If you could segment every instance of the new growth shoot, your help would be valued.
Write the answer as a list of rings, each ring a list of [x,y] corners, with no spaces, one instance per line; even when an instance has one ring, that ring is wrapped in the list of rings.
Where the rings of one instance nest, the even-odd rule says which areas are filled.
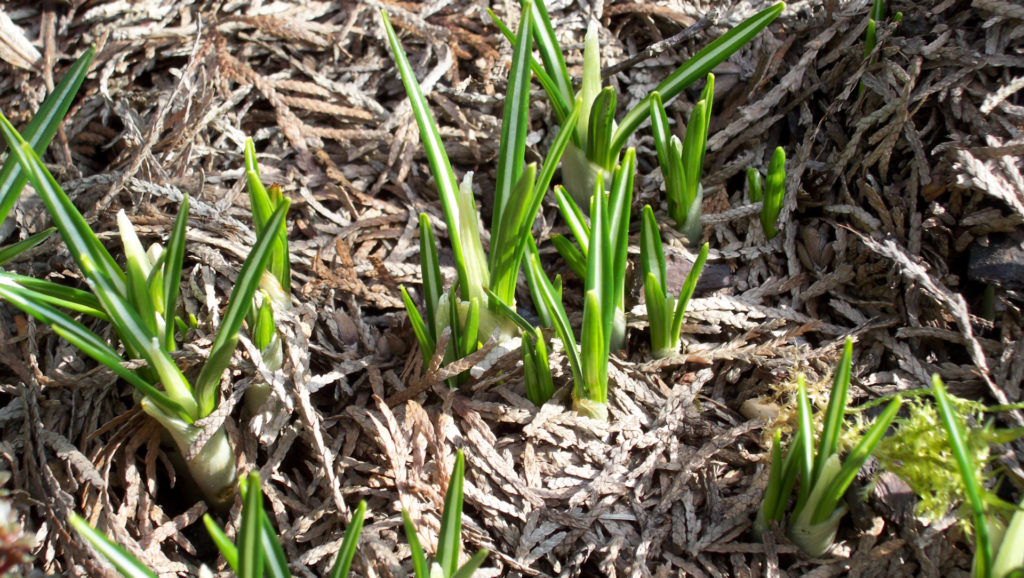
[[[289,564],[277,533],[263,507],[263,495],[258,473],[251,473],[240,482],[243,500],[239,534],[233,543],[224,530],[208,513],[202,517],[208,533],[235,576],[242,578],[261,578],[265,575],[280,578],[290,578]],[[69,516],[69,522],[76,532],[94,548],[124,576],[130,578],[140,577],[156,578],[156,573],[124,548],[93,527],[85,519],[72,512]],[[343,578],[348,576],[356,552],[366,510],[366,503],[361,500],[346,530],[330,571],[329,578]],[[204,564],[199,575],[213,575]]]
[[[771,23],[786,7],[780,2],[752,16],[700,51],[665,78],[654,91],[626,113],[619,123],[615,122],[618,94],[610,87],[602,87],[599,45],[596,26],[590,25],[585,39],[583,77],[579,93],[574,93],[565,60],[564,51],[558,43],[543,0],[522,1],[524,21],[531,13],[533,33],[540,59],[531,59],[532,70],[548,96],[560,124],[574,128],[572,142],[565,155],[563,177],[565,186],[581,207],[587,208],[599,170],[606,177],[611,174],[629,138],[649,116],[653,94],[657,92],[666,104],[697,80],[704,77]],[[576,98],[583,100],[580,116],[576,121],[568,120]],[[508,40],[512,41],[513,33],[491,12],[491,17]]]
[[[890,402],[844,460],[839,453],[851,375],[852,357],[852,340],[847,338],[833,382],[825,417],[816,443],[812,412],[803,376],[798,376],[798,430],[789,448],[783,455],[780,432],[776,431],[772,448],[769,480],[755,526],[758,532],[769,531],[771,522],[783,525],[793,489],[799,479],[796,503],[789,518],[788,533],[791,540],[809,556],[818,557],[825,553],[834,541],[841,519],[848,508],[841,500],[860,469],[871,455],[898,412],[902,400],[898,396]]]
[[[700,218],[702,211],[703,190],[701,182],[714,93],[714,74],[708,74],[707,81],[700,98],[692,110],[683,141],[672,134],[669,128],[667,115],[658,92],[653,93],[650,100],[650,114],[652,121],[652,130],[665,185],[669,214],[675,222],[676,228],[685,234],[691,245],[699,243],[701,236]]]
[[[402,510],[403,524],[405,533],[410,546],[415,578],[470,578],[488,556],[489,551],[485,549],[478,550],[464,565],[459,565],[462,538],[461,533],[461,522],[463,506],[463,488],[465,469],[463,450],[457,450],[456,459],[449,483],[444,503],[436,553],[432,562],[425,554],[414,525],[407,511]]]
[[[438,129],[403,49],[386,15],[382,13],[385,30],[415,116],[444,212],[458,276],[454,287],[444,291],[429,219],[423,214],[420,219],[421,264],[426,306],[426,320],[421,317],[404,287],[403,298],[425,359],[430,359],[443,330],[450,327],[452,335],[446,361],[462,357],[476,350],[480,340],[489,338],[496,329],[501,339],[511,337],[515,327],[500,314],[501,306],[515,309],[515,290],[522,259],[536,214],[563,152],[570,139],[571,131],[560,130],[539,172],[535,163],[525,164],[525,145],[529,111],[530,53],[532,49],[530,12],[528,10],[516,36],[503,117],[489,251],[484,250],[472,189],[471,172],[458,184],[444,148]],[[567,110],[567,118],[574,121],[578,114],[578,105]]]
[[[749,199],[751,203],[762,202],[762,209],[760,215],[760,220],[764,233],[769,240],[773,238],[778,234],[776,224],[784,202],[786,174],[785,168],[786,156],[782,147],[776,147],[769,165],[767,179],[763,179],[761,174],[757,169],[752,167],[747,169],[747,182]]]
[[[247,318],[254,345],[260,350],[265,364],[270,371],[277,371],[284,365],[283,344],[277,330],[274,311],[281,312],[290,308],[291,274],[286,222],[282,221],[277,230],[270,233],[274,238],[269,264],[261,276],[256,300]],[[261,180],[254,144],[251,138],[247,138],[244,149],[246,178],[252,216],[257,235],[263,234],[274,211],[285,203],[281,189],[276,186],[265,188]],[[245,402],[251,413],[255,413],[268,400],[271,391],[268,383],[255,381],[246,392]]]
[[[641,261],[645,299],[650,329],[652,354],[657,358],[667,357],[678,353],[681,328],[686,308],[693,294],[708,256],[709,243],[703,244],[697,257],[681,288],[678,298],[674,298],[668,295],[666,265],[661,237],[651,206],[645,205],[643,210],[641,236]]]
[[[229,499],[235,484],[235,457],[223,427],[208,432],[195,423],[211,414],[219,404],[221,376],[229,364],[262,274],[270,260],[275,234],[261,234],[239,273],[208,358],[196,380],[190,383],[170,357],[187,326],[177,314],[189,201],[186,195],[165,248],[158,243],[145,250],[124,212],[118,215],[118,226],[126,257],[126,269],[121,269],[31,147],[1,114],[0,129],[12,153],[40,196],[92,292],[83,291],[48,282],[0,272],[0,297],[46,324],[65,339],[133,385],[140,394],[142,409],[163,425],[183,455],[192,477],[211,503],[220,506]],[[126,368],[120,354],[97,335],[62,309],[98,318],[111,323],[129,358],[145,360],[146,366],[135,371]],[[266,231],[277,231],[283,224],[288,205],[285,199],[268,219]]]
[[[616,167],[611,180],[611,192],[605,195],[604,178],[597,179],[591,202],[591,219],[589,228],[583,228],[577,235],[580,240],[586,238],[586,243],[580,243],[580,251],[587,251],[578,258],[586,261],[583,321],[579,348],[571,328],[561,297],[561,282],[557,279],[553,285],[542,269],[536,247],[531,244],[526,266],[528,284],[545,326],[553,327],[563,344],[574,378],[573,407],[580,414],[604,421],[608,419],[607,399],[608,387],[608,365],[615,332],[616,312],[621,310],[625,277],[626,251],[628,243],[629,211],[632,200],[635,165],[635,150],[626,151],[622,165]],[[560,194],[560,201],[573,202],[568,195]]]

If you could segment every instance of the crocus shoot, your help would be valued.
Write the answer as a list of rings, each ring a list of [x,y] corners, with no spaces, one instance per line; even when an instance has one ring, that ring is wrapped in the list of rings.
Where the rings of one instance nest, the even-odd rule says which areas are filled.
[[[557,40],[543,0],[523,3],[523,20],[532,12],[533,35],[541,58],[531,62],[532,69],[551,102],[560,125],[575,127],[572,143],[565,154],[563,170],[564,185],[580,206],[586,209],[599,170],[608,177],[616,165],[628,139],[648,117],[652,95],[648,96],[627,112],[620,122],[614,123],[617,93],[610,87],[602,88],[600,49],[595,25],[590,25],[585,39],[583,74],[580,91],[575,94],[565,61],[564,52]],[[704,48],[667,76],[654,90],[666,104],[697,80],[705,76],[749,41],[779,16],[786,6],[780,2],[752,16]],[[583,100],[579,120],[570,123],[568,119],[576,98]],[[491,17],[508,40],[513,38],[512,31],[491,12]]]
[[[628,232],[629,208],[632,199],[636,152],[630,148],[612,176],[610,194],[605,194],[603,178],[595,180],[595,192],[591,199],[591,224],[579,231],[580,249],[587,252],[579,257],[586,263],[583,321],[579,348],[562,302],[560,280],[552,284],[542,269],[536,248],[531,242],[526,264],[528,284],[545,326],[553,327],[562,342],[573,376],[573,407],[580,414],[604,421],[608,419],[607,399],[608,389],[608,365],[615,335],[616,320],[623,298]],[[568,195],[562,194],[559,200],[573,203]]]
[[[189,383],[169,354],[178,348],[177,339],[182,325],[177,313],[189,200],[185,196],[166,248],[156,244],[145,250],[124,213],[118,216],[118,226],[126,257],[126,269],[121,269],[30,146],[0,114],[0,130],[47,209],[92,292],[72,289],[53,283],[0,273],[0,297],[51,327],[56,333],[133,385],[140,393],[142,409],[163,425],[183,455],[192,477],[211,504],[222,505],[231,497],[235,482],[235,456],[223,427],[208,432],[195,423],[211,414],[219,404],[221,376],[230,362],[261,275],[269,261],[275,237],[271,232],[261,235],[241,268],[208,358],[194,383]],[[87,327],[57,307],[97,317],[111,323],[129,358],[146,360],[147,365],[137,370],[127,369],[120,354]],[[289,202],[284,201],[268,220],[267,231],[276,231],[283,223]]]
[[[491,228],[490,250],[484,251],[472,189],[471,172],[458,184],[445,150],[436,124],[399,40],[385,14],[381,13],[385,30],[415,116],[444,212],[458,277],[453,290],[444,291],[429,219],[424,215],[420,218],[421,254],[427,319],[423,321],[404,288],[403,297],[425,359],[429,359],[442,330],[447,326],[453,330],[446,360],[457,359],[477,349],[480,340],[486,340],[497,330],[501,339],[512,337],[516,328],[499,313],[495,298],[510,308],[515,308],[515,290],[526,243],[544,195],[572,132],[560,130],[539,172],[535,164],[525,164],[525,145],[529,111],[530,52],[532,47],[529,15],[522,21],[515,41],[503,118]],[[575,107],[567,116],[574,119],[578,113]],[[431,240],[430,247],[423,246],[425,238]]]
[[[258,474],[251,473],[241,481],[243,502],[239,534],[233,543],[222,527],[208,514],[204,514],[203,521],[208,533],[235,576],[261,578],[265,575],[281,578],[290,578],[289,564],[277,534],[263,507],[263,495]],[[68,517],[71,526],[126,578],[157,577],[156,573],[124,548],[93,527],[85,519],[72,512]],[[330,571],[329,578],[343,578],[349,575],[352,562],[355,556],[366,510],[366,503],[361,500],[346,530]]]
[[[774,238],[778,233],[776,226],[777,221],[782,208],[785,192],[786,170],[785,171],[786,156],[783,147],[777,147],[773,154],[769,165],[767,178],[763,180],[759,171],[755,168],[748,168],[747,173],[747,181],[749,200],[753,203],[762,202],[762,209],[760,215],[760,220],[764,233],[768,239]]]
[[[291,275],[286,223],[282,221],[277,231],[270,232],[275,237],[268,267],[261,276],[256,298],[247,319],[254,344],[261,352],[266,367],[272,372],[282,368],[284,359],[282,341],[277,331],[274,311],[281,312],[290,308]],[[280,188],[276,186],[265,188],[260,177],[254,144],[251,138],[246,138],[244,151],[246,179],[254,225],[257,235],[262,234],[275,210],[285,202]],[[245,402],[250,412],[255,413],[269,398],[271,391],[267,383],[260,381],[253,383],[245,394]]]
[[[668,295],[666,265],[660,232],[651,207],[645,204],[642,217],[641,242],[641,269],[644,285],[644,292],[650,330],[652,354],[658,359],[678,353],[681,328],[686,308],[693,294],[708,256],[709,243],[703,244],[697,257],[681,288],[678,298],[674,298]]]
[[[708,74],[707,81],[700,98],[692,110],[683,141],[672,134],[669,127],[667,115],[658,92],[653,93],[650,100],[650,114],[652,121],[652,130],[663,177],[668,204],[669,214],[675,222],[677,229],[685,234],[691,245],[697,245],[701,238],[700,216],[702,212],[703,188],[701,183],[714,91],[714,74]]]
[[[463,487],[465,471],[464,455],[461,450],[457,450],[456,460],[450,479],[444,503],[436,553],[432,562],[425,554],[414,525],[408,513],[403,508],[402,513],[404,530],[410,547],[415,578],[470,578],[486,559],[489,553],[486,549],[478,550],[463,566],[459,565],[462,538],[461,533],[461,521],[463,506]]]
[[[835,374],[821,433],[816,446],[812,412],[803,376],[798,376],[798,430],[788,450],[783,455],[780,432],[776,431],[771,452],[771,464],[768,482],[755,526],[758,532],[768,531],[771,521],[783,525],[794,486],[799,478],[796,502],[788,522],[788,536],[807,556],[818,557],[825,553],[834,541],[841,520],[848,507],[841,501],[844,494],[885,433],[900,408],[901,400],[898,396],[891,401],[845,459],[841,459],[838,448],[843,426],[851,374],[852,356],[852,340],[847,338],[839,365]]]

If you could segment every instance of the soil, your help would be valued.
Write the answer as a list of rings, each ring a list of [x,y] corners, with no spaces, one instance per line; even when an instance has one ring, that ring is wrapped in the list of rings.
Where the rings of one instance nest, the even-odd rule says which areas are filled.
[[[444,265],[451,262],[444,220],[409,106],[384,38],[379,12],[386,8],[421,80],[457,174],[472,171],[487,223],[510,48],[491,23],[487,7],[516,27],[518,2],[276,0],[32,0],[4,2],[0,12],[0,111],[23,127],[56,80],[91,43],[98,48],[92,71],[44,160],[108,247],[117,249],[114,213],[124,208],[145,242],[165,239],[184,193],[192,196],[183,293],[199,325],[179,358],[184,367],[203,361],[240,265],[255,239],[245,189],[242,148],[247,135],[255,140],[264,183],[276,183],[293,202],[289,217],[295,308],[281,320],[287,359],[283,372],[268,372],[251,344],[238,348],[220,414],[237,449],[239,470],[261,473],[269,511],[297,576],[325,575],[356,501],[369,503],[354,574],[407,577],[412,569],[399,512],[407,508],[432,552],[456,447],[467,455],[463,551],[491,550],[481,576],[967,576],[973,547],[953,518],[929,524],[908,512],[890,475],[842,523],[836,546],[821,559],[808,559],[778,533],[757,539],[751,529],[767,477],[767,446],[799,372],[812,384],[826,384],[846,336],[856,339],[851,404],[926,386],[938,372],[955,395],[1000,404],[1020,402],[1024,378],[1019,238],[1024,208],[1024,8],[1009,0],[891,1],[872,56],[863,56],[870,1],[798,1],[719,69],[704,180],[704,230],[714,274],[688,307],[682,354],[656,362],[650,357],[644,307],[630,302],[628,346],[612,358],[609,423],[579,418],[570,409],[571,376],[562,355],[553,355],[557,396],[539,409],[525,399],[518,349],[453,391],[436,365],[424,371],[398,287],[420,288],[417,216],[426,211],[436,227]],[[200,521],[208,508],[175,473],[158,427],[139,408],[129,386],[11,306],[0,307],[0,466],[12,474],[5,487],[36,542],[25,571],[90,577],[113,573],[65,522],[75,510],[163,575],[195,575],[201,563],[227,574]],[[680,62],[768,3],[751,0],[578,3],[553,0],[547,5],[573,74],[579,75],[586,22],[599,20],[604,63],[615,64],[691,26],[694,34],[611,76],[622,109],[637,102]],[[767,241],[743,189],[747,167],[765,168],[776,145],[788,152],[787,194],[777,237]],[[638,130],[633,247],[639,239],[639,210],[646,202],[667,220],[650,128]],[[63,243],[55,237],[6,268],[76,286],[85,286]],[[546,200],[535,230],[549,274],[563,273],[570,315],[579,315],[579,285],[545,239],[566,227]],[[0,232],[4,245],[41,229],[49,221],[37,197],[27,191]],[[539,160],[556,132],[554,115],[535,82],[527,157]],[[256,417],[236,402],[246,386],[266,379],[273,385],[272,402]],[[669,116],[680,126],[699,93],[699,82],[670,105]],[[1011,481],[1020,480],[1019,453],[1007,449],[999,458]],[[693,256],[674,235],[671,261],[687,269]],[[215,517],[235,531],[239,503]],[[1020,413],[1004,412],[1000,424],[1022,426]]]

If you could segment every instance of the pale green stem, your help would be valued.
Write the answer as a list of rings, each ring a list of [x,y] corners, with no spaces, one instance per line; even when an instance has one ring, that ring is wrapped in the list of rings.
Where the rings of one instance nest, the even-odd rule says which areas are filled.
[[[803,552],[812,557],[819,557],[825,553],[834,542],[837,533],[840,520],[847,510],[845,504],[838,507],[829,517],[819,524],[812,524],[811,520],[818,505],[824,497],[824,493],[833,480],[843,468],[838,454],[833,454],[826,462],[819,477],[815,482],[807,501],[802,510],[797,514],[790,527],[789,537]],[[801,479],[800,484],[811,482]]]
[[[141,404],[143,410],[163,425],[174,441],[182,455],[193,479],[211,505],[217,507],[223,506],[232,500],[236,489],[237,475],[235,465],[235,455],[223,427],[218,429],[193,459],[187,459],[190,447],[200,438],[203,430],[165,413],[146,399],[142,399]]]

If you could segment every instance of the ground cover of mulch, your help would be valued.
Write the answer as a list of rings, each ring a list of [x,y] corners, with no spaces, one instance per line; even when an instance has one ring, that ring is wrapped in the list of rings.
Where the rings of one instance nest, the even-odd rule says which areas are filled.
[[[856,338],[852,398],[858,402],[925,386],[936,371],[957,395],[992,403],[1021,402],[1024,344],[1020,339],[1024,258],[1019,253],[1024,212],[1024,8],[1009,0],[893,1],[904,21],[879,24],[879,47],[869,60],[862,56],[869,1],[794,1],[777,21],[719,69],[705,176],[704,233],[711,246],[709,271],[686,317],[683,354],[656,362],[649,355],[643,307],[632,301],[628,345],[612,362],[611,420],[605,425],[578,418],[568,408],[571,377],[564,359],[555,355],[557,398],[539,409],[525,399],[517,349],[455,392],[444,386],[445,368],[421,370],[421,358],[401,303],[399,285],[419,288],[417,214],[431,214],[447,264],[444,222],[410,110],[384,39],[378,11],[387,8],[427,94],[457,172],[472,171],[487,216],[510,49],[490,23],[486,7],[516,26],[519,3],[506,2],[52,0],[5,2],[0,9],[0,109],[20,128],[57,78],[93,42],[99,50],[91,73],[45,160],[109,247],[116,247],[114,213],[124,208],[146,242],[165,237],[184,194],[192,195],[185,272],[186,305],[201,327],[179,358],[185,368],[202,360],[235,275],[254,238],[241,168],[244,137],[254,137],[265,183],[278,183],[293,203],[289,218],[296,306],[281,325],[288,336],[285,370],[268,373],[250,344],[238,350],[224,404],[229,408],[250,383],[268,379],[276,392],[270,407],[255,417],[240,405],[224,412],[241,470],[261,472],[271,515],[298,576],[324,575],[356,501],[366,499],[370,510],[355,566],[358,576],[409,576],[411,565],[399,514],[406,507],[431,551],[456,447],[467,459],[464,550],[491,549],[484,575],[635,576],[966,575],[971,546],[953,517],[928,525],[915,517],[898,484],[879,484],[842,524],[838,545],[820,560],[806,559],[779,534],[761,541],[750,531],[767,476],[765,442],[789,404],[794,376],[803,371],[820,401],[845,335]],[[64,521],[70,511],[80,512],[163,575],[194,575],[201,562],[225,571],[199,521],[206,508],[175,475],[156,424],[140,411],[129,388],[42,326],[0,306],[0,466],[13,474],[6,486],[37,542],[32,568],[50,574],[98,576],[107,570]],[[576,74],[587,21],[599,18],[605,63],[614,64],[690,27],[692,34],[611,78],[623,104],[637,101],[683,59],[767,3],[613,0],[606,3],[552,1],[547,5]],[[784,146],[790,159],[781,235],[767,241],[742,187],[746,167],[765,167],[775,146]],[[73,285],[84,285],[63,243],[54,238],[7,267]],[[637,132],[636,216],[643,203],[662,206],[661,181],[649,128]],[[37,198],[27,192],[0,233],[10,243],[48,221]],[[528,157],[539,159],[556,132],[552,113],[536,83]],[[548,272],[566,275],[567,308],[579,320],[581,286],[545,241],[541,246]],[[548,202],[535,229],[539,240],[565,228]],[[671,104],[670,118],[685,121],[701,83]],[[681,280],[693,255],[674,237],[670,257]],[[1021,470],[1015,452],[999,459],[1013,480]],[[237,525],[239,505],[218,519]],[[1022,425],[1020,413],[1005,413],[1003,424]]]

